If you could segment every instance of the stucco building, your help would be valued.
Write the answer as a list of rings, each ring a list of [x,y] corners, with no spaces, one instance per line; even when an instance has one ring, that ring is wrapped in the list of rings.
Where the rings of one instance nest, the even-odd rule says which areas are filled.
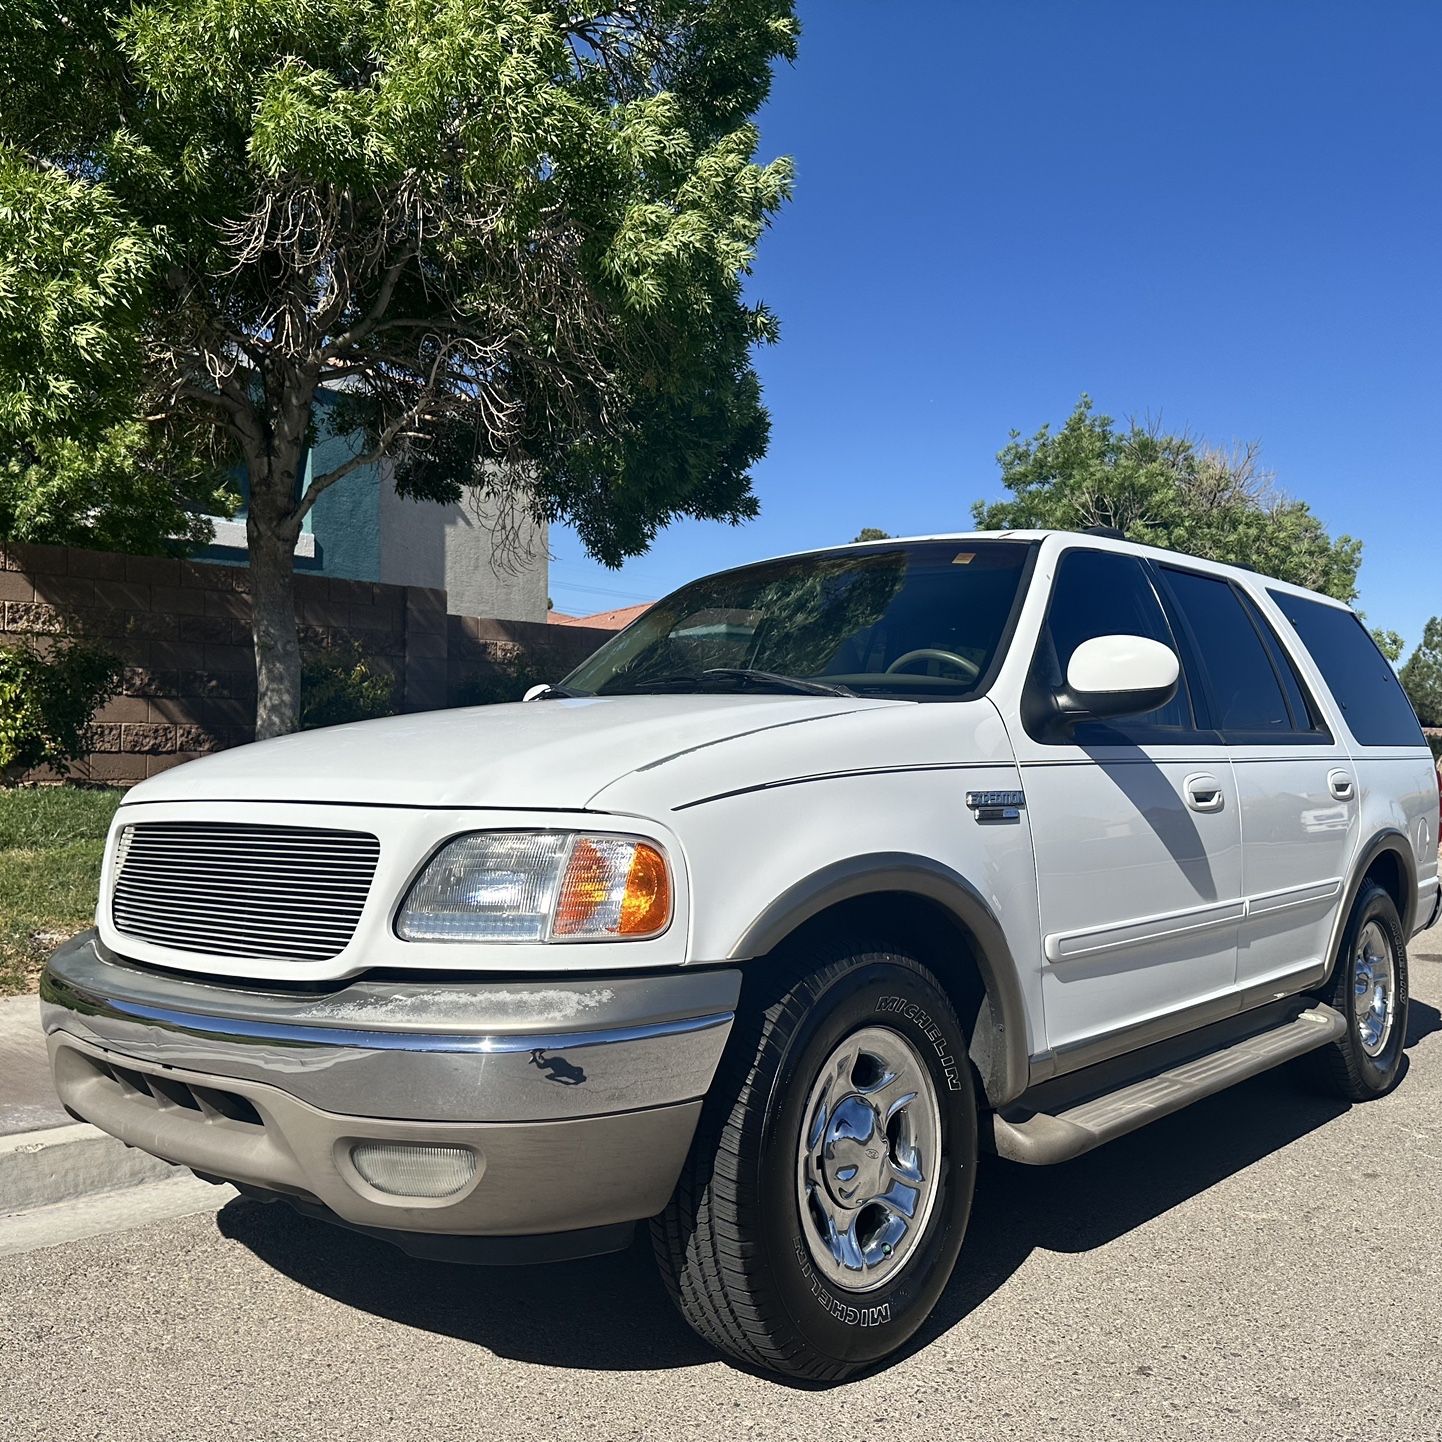
[[[444,589],[450,614],[542,623],[547,619],[548,558],[546,528],[529,523],[500,528],[494,508],[478,507],[468,498],[452,506],[407,499],[395,493],[388,463],[359,467],[323,492],[306,517],[296,549],[296,571],[341,579]],[[217,520],[215,542],[195,559],[233,565],[246,563],[244,510],[233,521]],[[353,448],[351,436],[322,436],[308,455],[303,483],[344,461]],[[325,398],[318,397],[318,428],[323,429]]]

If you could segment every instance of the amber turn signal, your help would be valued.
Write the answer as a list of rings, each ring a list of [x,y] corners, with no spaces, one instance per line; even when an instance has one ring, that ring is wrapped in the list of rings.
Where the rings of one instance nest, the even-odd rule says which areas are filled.
[[[670,922],[672,903],[669,869],[665,857],[657,848],[633,838],[581,835],[575,839],[558,893],[550,935],[568,939],[639,938],[659,934]]]

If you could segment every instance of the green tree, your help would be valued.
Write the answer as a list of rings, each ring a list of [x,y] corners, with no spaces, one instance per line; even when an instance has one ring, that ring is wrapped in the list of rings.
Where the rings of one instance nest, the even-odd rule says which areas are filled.
[[[973,504],[973,518],[981,529],[1114,527],[1136,541],[1236,564],[1350,601],[1354,600],[1362,543],[1344,535],[1333,539],[1307,505],[1274,489],[1271,476],[1259,467],[1256,444],[1228,452],[1205,446],[1188,436],[1164,433],[1159,426],[1130,423],[1123,430],[1109,417],[1093,413],[1091,400],[1084,394],[1063,427],[1055,432],[1045,425],[1030,439],[1015,431],[997,458],[1010,499]]]
[[[215,453],[210,431],[150,423],[138,413],[138,351],[125,299],[138,290],[154,248],[127,224],[104,187],[75,182],[58,169],[37,169],[0,128],[0,538],[141,552],[179,551],[209,539],[213,531],[204,514],[230,514],[235,504],[227,483],[224,451]],[[0,28],[0,56],[11,56],[20,41],[7,24]],[[7,106],[0,95],[0,127]]]
[[[1387,660],[1395,665],[1400,660],[1404,645],[1404,641],[1400,634],[1393,630],[1381,628],[1371,628],[1371,634],[1374,641]]]
[[[41,436],[15,443],[0,461],[0,538],[144,554],[189,551],[213,538],[212,515],[232,515],[237,500],[224,469],[207,460],[204,450],[165,444],[164,434],[142,420],[122,420],[95,437]]]
[[[772,315],[740,291],[758,238],[790,190],[789,162],[756,163],[753,115],[769,89],[772,62],[796,50],[791,0],[119,0],[8,0],[0,33],[0,289],[0,458],[60,440],[85,441],[142,418],[155,434],[146,447],[245,467],[261,737],[295,729],[301,668],[293,605],[292,548],[316,497],[353,469],[386,458],[403,495],[444,502],[476,486],[512,512],[573,523],[594,556],[611,565],[643,549],[677,515],[741,521],[757,511],[749,476],[769,437],[751,350],[776,334]],[[357,440],[350,457],[303,482],[320,388],[337,396],[336,422]]]
[[[863,527],[853,539],[853,544],[865,542],[880,541],[892,538],[890,533],[875,527]]]
[[[1399,671],[1400,680],[1422,723],[1430,727],[1442,726],[1442,618],[1432,617],[1426,624],[1422,641]]]

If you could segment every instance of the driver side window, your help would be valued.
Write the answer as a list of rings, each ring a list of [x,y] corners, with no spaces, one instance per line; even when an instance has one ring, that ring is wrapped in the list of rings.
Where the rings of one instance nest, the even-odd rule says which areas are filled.
[[[1062,556],[1033,665],[1032,684],[1054,691],[1063,685],[1071,655],[1082,642],[1105,634],[1137,635],[1159,642],[1182,655],[1144,564],[1134,555],[1072,548]],[[1110,722],[1090,722],[1077,726],[1072,734],[1075,745],[1177,740],[1196,729],[1184,671],[1175,696],[1164,706],[1146,714]]]

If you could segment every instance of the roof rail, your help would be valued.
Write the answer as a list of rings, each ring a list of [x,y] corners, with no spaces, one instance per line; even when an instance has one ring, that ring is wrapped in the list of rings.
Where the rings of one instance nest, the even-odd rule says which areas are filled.
[[[1080,529],[1080,534],[1096,536],[1124,541],[1127,539],[1123,531],[1118,526],[1092,525]]]

